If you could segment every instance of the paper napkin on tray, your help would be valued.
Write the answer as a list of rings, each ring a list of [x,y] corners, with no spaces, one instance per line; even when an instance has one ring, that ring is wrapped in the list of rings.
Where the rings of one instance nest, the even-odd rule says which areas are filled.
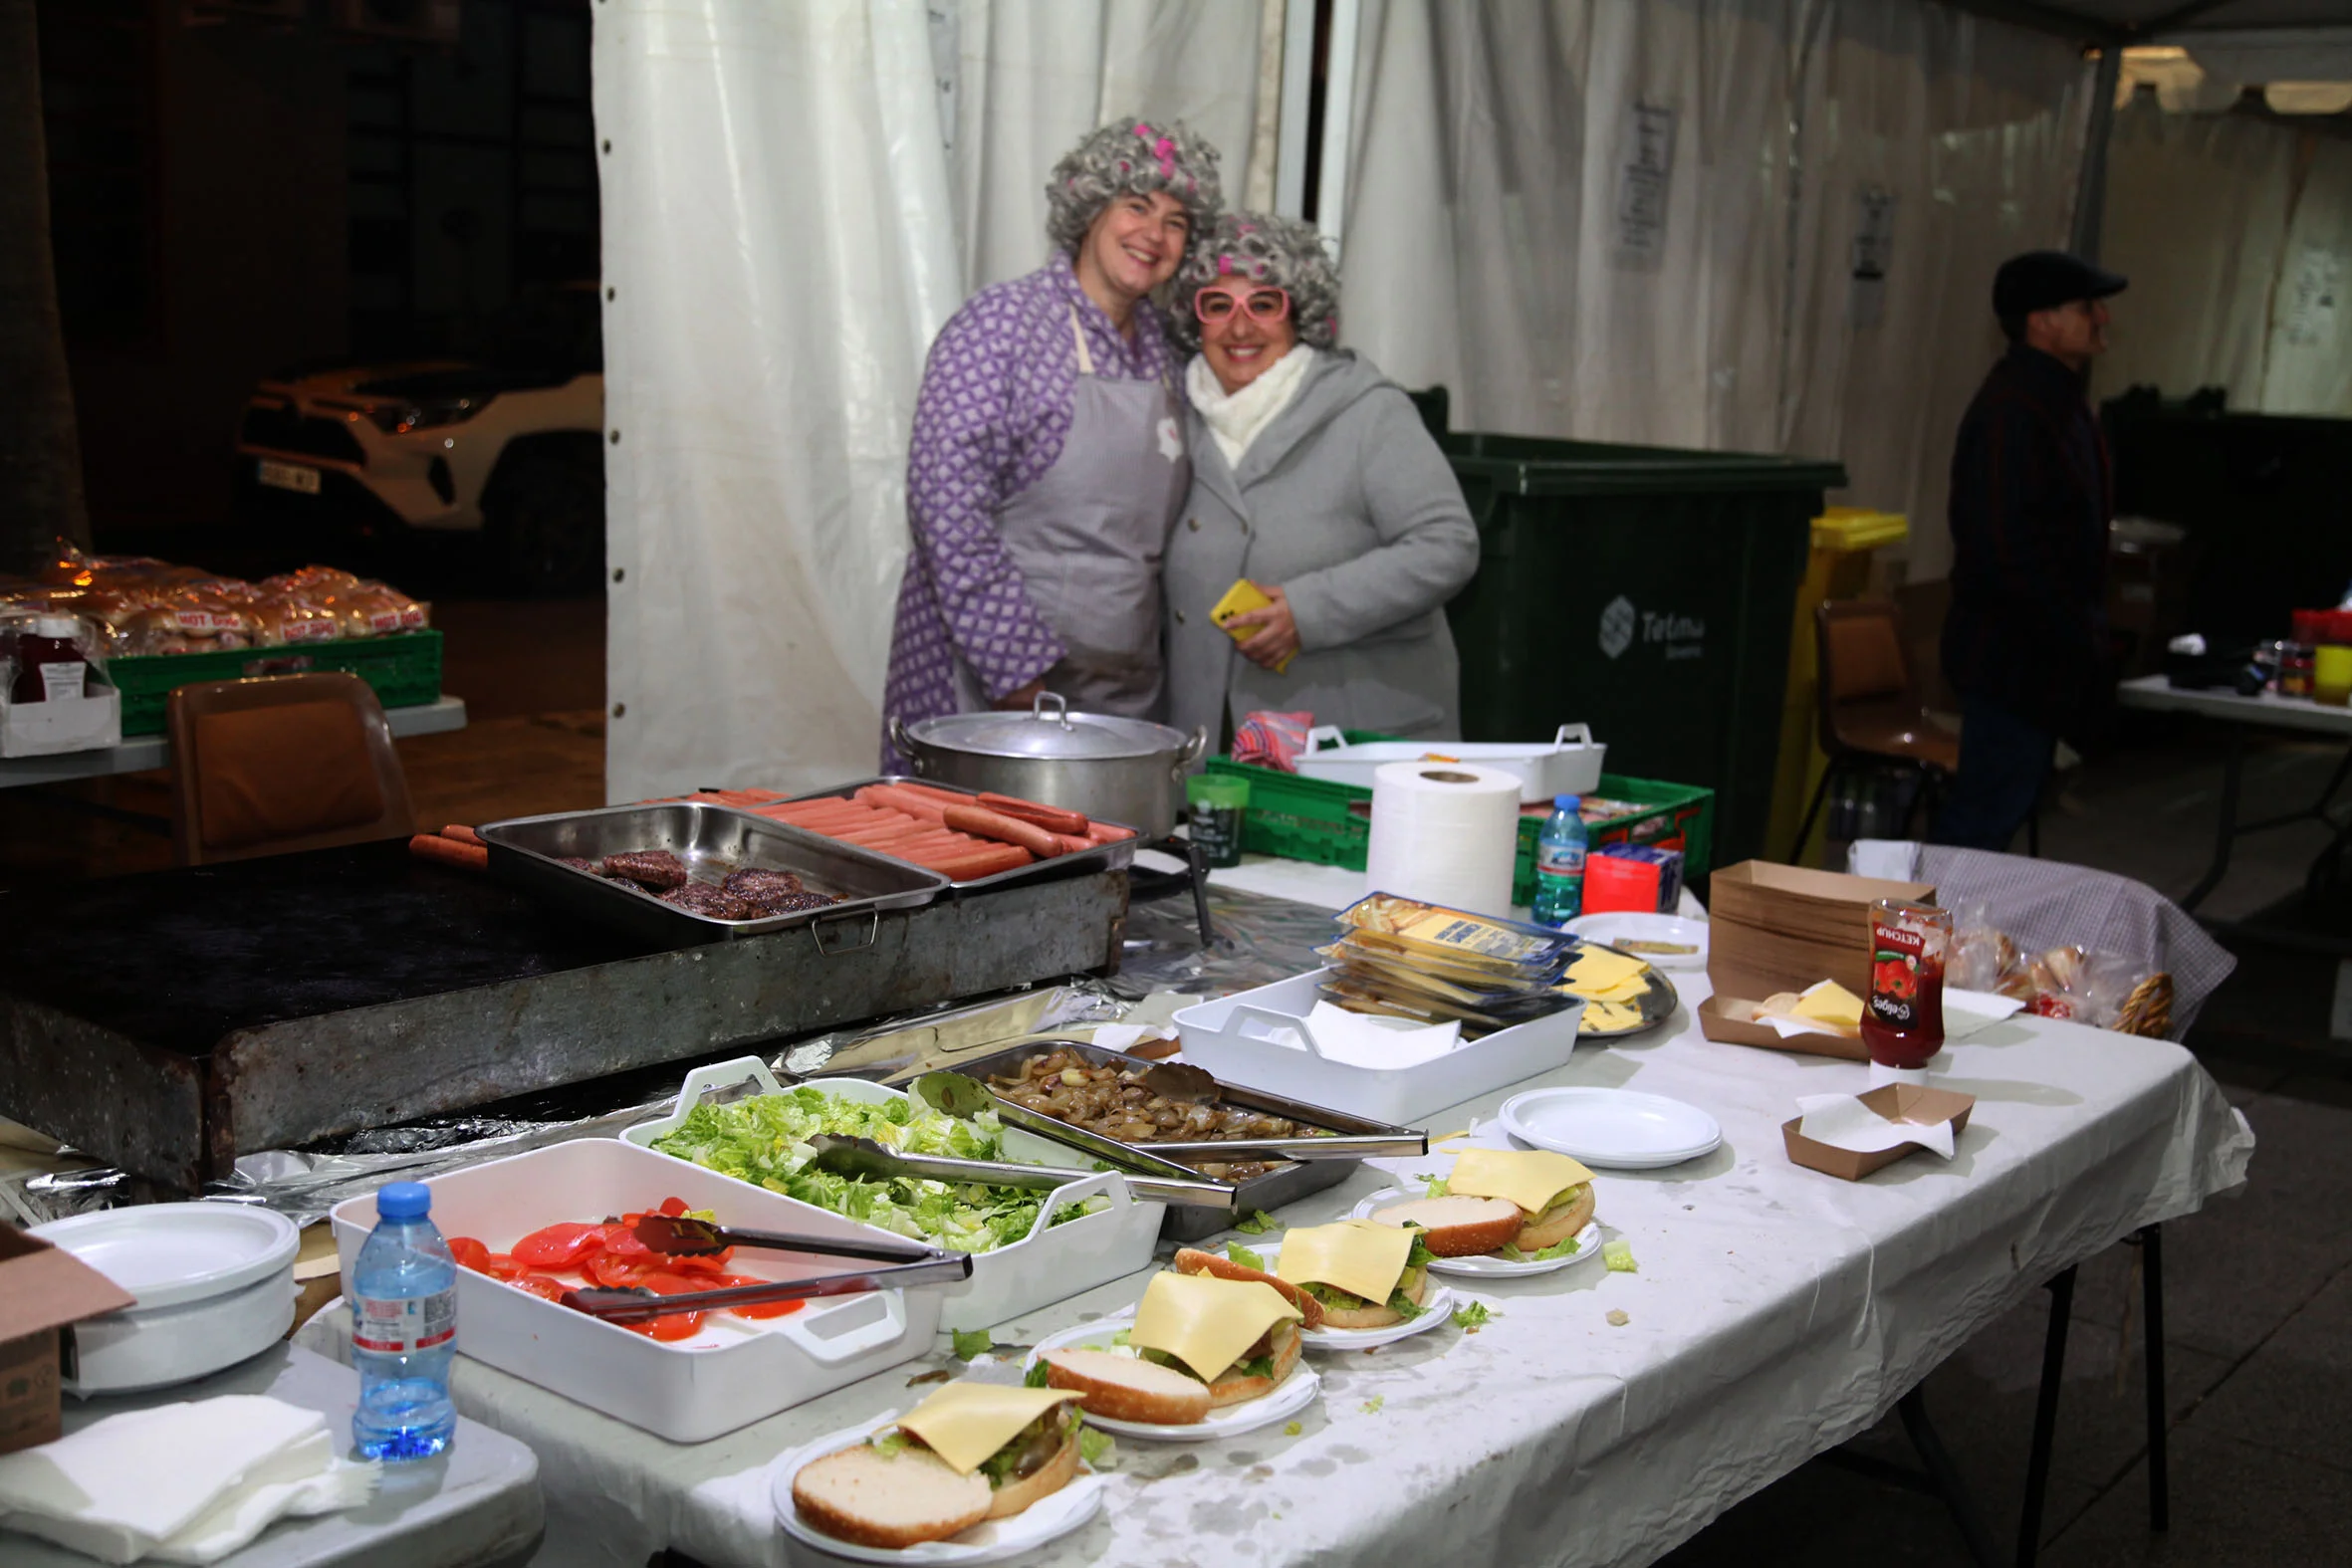
[[[1851,1093],[1802,1096],[1795,1101],[1801,1115],[1798,1135],[1817,1143],[1858,1153],[1871,1153],[1914,1144],[1950,1161],[1955,1151],[1954,1129],[1950,1119],[1930,1124],[1891,1121]]]
[[[279,1517],[312,1515],[363,1504],[373,1493],[380,1466],[345,1461],[322,1414],[264,1396],[224,1396],[209,1400],[171,1404],[110,1417],[50,1444],[0,1457],[0,1525],[44,1538],[110,1563],[153,1560],[200,1564],[213,1562],[246,1545]]]

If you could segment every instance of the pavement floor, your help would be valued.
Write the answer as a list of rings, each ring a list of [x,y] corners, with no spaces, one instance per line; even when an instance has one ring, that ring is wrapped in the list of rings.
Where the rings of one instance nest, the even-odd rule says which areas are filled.
[[[2352,895],[2295,902],[2329,831],[2308,822],[2244,839],[2204,914],[2229,921],[2258,914],[2306,939],[2289,950],[2222,932],[2241,966],[2209,1004],[2189,1042],[2244,1112],[2259,1140],[2245,1188],[2165,1229],[2164,1320],[2171,1523],[2161,1534],[2149,1528],[2144,1330],[2136,1249],[2120,1244],[2081,1266],[2039,1553],[2052,1566],[2352,1564],[2352,1230],[2342,1223],[2352,1187],[2352,967],[2323,946],[2352,936]],[[472,721],[465,731],[400,743],[420,821],[438,825],[603,803],[602,604],[598,601],[498,603],[441,595],[435,613],[448,638],[445,689],[467,697]],[[2176,897],[2191,887],[2213,852],[2220,757],[2210,725],[2167,719],[2136,725],[2119,752],[2088,764],[2044,810],[2044,854],[2137,877]],[[1821,1457],[1745,1501],[1665,1559],[1676,1568],[1779,1562],[1962,1565],[1972,1561],[1943,1500]],[[1923,1402],[2002,1555],[2012,1551],[2049,1305],[2038,1288],[1926,1380]],[[168,866],[167,784],[155,775],[0,795],[0,887]],[[2263,739],[2249,750],[2243,812],[2248,818],[2309,804],[2325,784],[2341,751],[2305,742]],[[1867,1460],[1917,1462],[1893,1416],[1848,1447]]]

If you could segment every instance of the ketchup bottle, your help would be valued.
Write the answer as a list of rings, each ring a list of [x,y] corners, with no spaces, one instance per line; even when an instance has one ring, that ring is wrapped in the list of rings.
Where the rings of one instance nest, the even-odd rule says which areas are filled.
[[[35,619],[30,630],[18,634],[17,673],[10,692],[10,702],[18,705],[85,696],[88,664],[75,640],[79,625],[72,616],[47,615]]]
[[[1872,983],[1859,1029],[1872,1062],[1896,1069],[1922,1069],[1943,1046],[1945,1035],[1942,1002],[1944,972],[1952,931],[1952,912],[1934,906],[1881,899],[1872,905]]]

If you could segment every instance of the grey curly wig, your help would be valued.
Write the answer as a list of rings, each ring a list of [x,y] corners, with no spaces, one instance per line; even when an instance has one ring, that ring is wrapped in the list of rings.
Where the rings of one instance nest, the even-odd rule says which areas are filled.
[[[1196,236],[1214,222],[1223,207],[1217,148],[1179,121],[1153,121],[1139,116],[1118,118],[1088,134],[1054,166],[1047,188],[1049,237],[1059,250],[1075,254],[1097,216],[1114,198],[1126,194],[1165,191],[1185,206]]]
[[[1199,292],[1227,277],[1237,277],[1289,292],[1293,325],[1300,341],[1325,350],[1336,344],[1340,282],[1337,270],[1313,225],[1285,217],[1248,211],[1224,214],[1207,234],[1197,237],[1175,279],[1170,323],[1186,349],[1198,349],[1200,333],[1192,302]]]

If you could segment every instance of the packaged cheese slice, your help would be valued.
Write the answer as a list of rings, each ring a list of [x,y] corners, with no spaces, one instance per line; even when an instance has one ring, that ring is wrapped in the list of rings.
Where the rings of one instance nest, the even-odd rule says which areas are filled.
[[[1077,1401],[1082,1396],[1073,1390],[1003,1387],[968,1381],[947,1383],[895,1424],[917,1438],[957,1471],[968,1474],[1044,1413],[1058,1404]]]
[[[1385,1303],[1401,1278],[1411,1252],[1413,1233],[1400,1228],[1376,1224],[1367,1220],[1351,1220],[1330,1225],[1288,1231],[1275,1269],[1277,1276],[1293,1284],[1326,1284],[1373,1303]]]
[[[1271,1286],[1261,1281],[1232,1281],[1205,1274],[1193,1275],[1164,1272],[1154,1276],[1137,1307],[1128,1342],[1137,1350],[1159,1350],[1182,1361],[1205,1382],[1213,1382],[1278,1321],[1301,1319],[1303,1315]]]
[[[1493,971],[1504,979],[1552,978],[1575,942],[1558,932],[1384,894],[1373,894],[1338,914],[1343,925],[1385,935],[1407,950]]]
[[[1590,1169],[1571,1157],[1547,1151],[1513,1151],[1473,1148],[1464,1151],[1447,1180],[1447,1191],[1456,1196],[1503,1198],[1530,1214],[1540,1214],[1561,1191],[1592,1181]]]

